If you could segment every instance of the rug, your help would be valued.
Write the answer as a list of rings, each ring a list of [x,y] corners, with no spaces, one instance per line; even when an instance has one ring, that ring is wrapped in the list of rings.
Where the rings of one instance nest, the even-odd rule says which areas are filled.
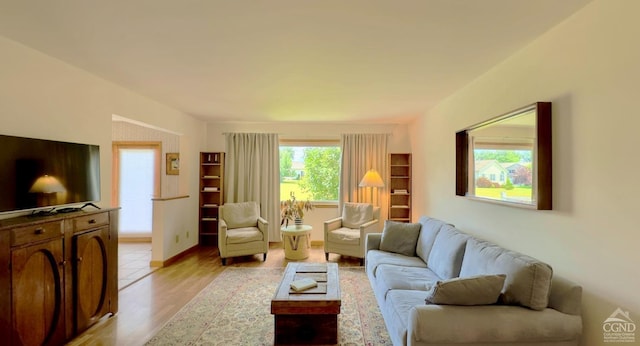
[[[274,337],[274,317],[270,312],[271,300],[284,272],[284,268],[245,268],[229,267],[178,312],[146,345],[272,345]],[[340,345],[391,345],[383,319],[363,267],[341,267],[339,271],[341,294],[341,312],[338,316],[338,337]]]

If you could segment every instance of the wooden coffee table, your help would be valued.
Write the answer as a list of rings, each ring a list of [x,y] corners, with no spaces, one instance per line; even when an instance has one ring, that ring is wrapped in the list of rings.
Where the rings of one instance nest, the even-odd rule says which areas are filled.
[[[271,311],[275,319],[275,344],[336,344],[338,331],[337,320],[341,304],[341,296],[339,284],[338,267],[336,263],[298,263],[288,263],[282,279],[271,302]],[[318,282],[318,287],[298,293],[290,289],[290,282],[305,277],[311,277]]]

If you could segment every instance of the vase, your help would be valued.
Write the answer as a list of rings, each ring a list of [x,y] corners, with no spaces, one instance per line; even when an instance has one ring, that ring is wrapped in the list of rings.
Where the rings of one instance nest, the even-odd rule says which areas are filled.
[[[295,226],[301,226],[303,223],[303,219],[301,218],[295,218],[295,221],[294,219]]]

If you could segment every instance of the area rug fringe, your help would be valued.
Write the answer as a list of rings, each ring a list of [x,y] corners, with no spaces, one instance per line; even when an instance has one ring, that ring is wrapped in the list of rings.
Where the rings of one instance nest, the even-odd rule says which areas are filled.
[[[273,345],[274,331],[274,319],[270,312],[270,303],[285,268],[260,268],[228,267],[167,322],[157,334],[146,343],[150,345]],[[339,345],[392,345],[363,267],[340,267],[339,271],[342,300],[341,312],[338,317]]]

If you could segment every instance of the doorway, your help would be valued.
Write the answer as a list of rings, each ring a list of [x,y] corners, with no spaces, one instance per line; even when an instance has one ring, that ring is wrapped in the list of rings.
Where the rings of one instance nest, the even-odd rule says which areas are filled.
[[[119,260],[119,287],[123,288],[154,271],[150,266],[152,227],[152,199],[160,195],[161,142],[113,142],[113,162],[112,193],[114,206],[121,207],[118,220]]]

